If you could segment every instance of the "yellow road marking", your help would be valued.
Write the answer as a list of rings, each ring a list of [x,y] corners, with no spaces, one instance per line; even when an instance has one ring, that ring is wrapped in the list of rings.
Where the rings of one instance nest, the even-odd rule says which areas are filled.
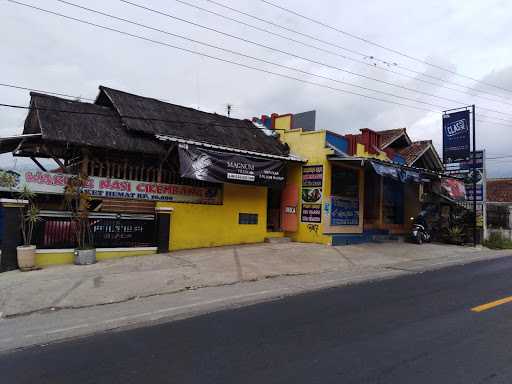
[[[504,298],[478,306],[471,308],[471,311],[476,312],[481,312],[507,303],[512,302],[512,296],[510,296]]]

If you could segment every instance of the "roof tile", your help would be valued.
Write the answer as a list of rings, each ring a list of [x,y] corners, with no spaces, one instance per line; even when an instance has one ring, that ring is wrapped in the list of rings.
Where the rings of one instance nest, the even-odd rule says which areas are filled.
[[[491,179],[487,181],[487,202],[497,202],[512,203],[512,179]]]

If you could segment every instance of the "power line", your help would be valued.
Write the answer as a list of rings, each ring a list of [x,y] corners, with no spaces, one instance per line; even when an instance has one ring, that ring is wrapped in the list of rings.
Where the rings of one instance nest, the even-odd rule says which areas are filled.
[[[267,0],[259,0],[262,2],[269,5],[294,15],[342,34],[369,44],[407,58],[414,61],[424,64],[461,77],[504,91],[512,93],[512,90],[479,80],[470,76],[464,75],[452,70],[425,60],[417,58],[406,53],[390,48],[378,43],[376,43],[370,40],[356,35],[335,27],[297,12],[279,5]]]
[[[299,35],[343,50],[355,54],[364,58],[370,58],[380,62],[387,66],[392,65],[419,76],[422,76],[445,83],[454,85],[474,92],[483,93],[505,99],[505,97],[501,95],[471,87],[431,75],[412,69],[406,67],[394,62],[392,63],[364,53],[321,39],[315,36],[298,31],[262,18],[218,2],[214,0],[203,0],[242,15],[246,16],[283,30],[294,33]],[[182,0],[174,0],[180,3],[187,5],[190,5],[190,4]],[[478,96],[495,102],[501,102],[498,100],[492,99]],[[460,92],[458,90],[441,85],[442,86],[449,89]],[[196,8],[203,9],[197,6],[191,5]],[[214,13],[214,12],[205,9],[203,10]],[[379,69],[388,70],[381,67]],[[419,79],[417,81],[423,81],[425,80]]]
[[[494,121],[488,120],[490,119],[494,119],[489,117],[479,118],[477,116],[476,121],[476,122],[490,124],[501,125],[507,127],[512,127],[512,124],[509,123],[507,124],[500,122]]]
[[[512,155],[503,155],[505,156],[490,157],[486,157],[486,160],[496,160],[512,158]]]
[[[221,124],[214,122],[207,124],[195,121],[181,120],[176,120],[153,118],[144,117],[129,115],[118,115],[122,119],[129,119],[146,121],[179,124],[208,125],[210,125],[227,128],[242,128],[262,130],[271,130],[267,128],[260,128],[256,126],[251,127],[249,126],[245,127]],[[61,113],[84,115],[88,115],[108,117],[116,117],[111,114],[106,114],[94,112],[75,111],[51,108],[29,106],[15,105],[17,104],[0,103],[0,107],[6,107],[15,109],[19,109],[41,111]],[[511,125],[495,122],[485,120],[477,119],[477,122],[481,123],[485,123],[503,125],[508,127],[512,127],[512,123]],[[286,129],[273,128],[272,130],[281,131],[286,131]],[[441,112],[435,111],[430,111],[432,112],[441,114]]]
[[[284,131],[287,129],[261,128],[255,126],[253,127],[249,126],[245,127],[237,125],[231,125],[221,124],[216,122],[206,123],[196,121],[176,120],[153,118],[128,115],[118,115],[122,119],[129,119],[153,122],[160,122],[178,124],[188,124],[208,126],[209,125],[227,128],[237,128],[235,129],[243,128],[261,130],[280,130]],[[111,118],[116,117],[115,115],[96,112],[74,111],[61,109],[40,107],[18,105],[14,104],[0,103],[0,107],[4,107],[16,109],[62,113],[82,115],[87,115],[107,117]],[[218,115],[220,117],[224,116]],[[236,119],[230,118],[234,120]]]
[[[6,0],[12,3],[20,5],[46,13],[51,14],[81,23],[124,35],[137,39],[179,50],[192,54],[212,59],[221,62],[227,63],[244,68],[253,70],[272,75],[289,79],[303,83],[320,87],[373,100],[390,104],[399,105],[409,108],[428,112],[441,113],[437,110],[433,110],[380,98],[343,89],[295,77],[261,68],[256,67],[204,53],[190,49],[173,45],[168,43],[138,35],[128,32],[109,27],[66,15],[27,4],[14,0]],[[413,99],[409,99],[415,102],[426,104],[426,103]],[[315,76],[315,74],[303,71],[308,74]],[[374,92],[379,92],[372,89],[367,89]],[[255,59],[262,61],[256,58]]]
[[[38,89],[25,87],[17,85],[5,83],[0,83],[0,86],[16,89],[17,89],[36,92],[49,94],[52,95],[64,97],[72,99],[80,99],[84,100],[93,101],[95,100],[93,99],[77,96],[75,96],[67,94],[50,91],[45,91]]]
[[[438,108],[444,108],[441,105],[429,103],[424,101],[407,97],[397,95],[393,93],[385,92],[336,79],[331,77],[320,75],[293,67],[281,64],[249,55],[236,51],[197,40],[190,38],[164,30],[156,28],[130,20],[82,6],[63,0],[57,0],[57,1],[82,9],[134,25],[162,33],[185,40],[198,44],[223,51],[232,54],[275,66],[289,70],[292,70],[300,73],[354,87],[368,91],[379,93],[388,96],[432,106]],[[465,104],[458,101],[450,100],[451,102]],[[436,97],[435,95],[429,94],[424,95]],[[342,71],[352,73],[342,69],[338,69]],[[283,53],[288,54],[287,52],[281,51]],[[424,93],[419,91],[415,91],[419,93]],[[291,55],[297,57],[296,55],[290,54]],[[412,89],[404,88],[413,91]],[[387,85],[394,85],[390,83]],[[398,86],[396,86],[402,88],[404,87]]]
[[[189,24],[232,38],[277,52],[331,69],[332,69],[388,85],[427,96],[436,98],[458,104],[469,104],[460,101],[425,92],[386,81],[331,65],[276,48],[263,44],[238,36],[224,32],[214,28],[208,27],[198,23],[175,16],[165,12],[141,5],[125,0],[119,0],[122,2],[150,12],[165,16],[169,18]],[[112,15],[82,6],[63,0],[56,0],[60,2],[122,21],[130,23],[163,33],[169,34],[169,32],[138,23]],[[512,114],[484,107],[480,107],[480,109],[495,113],[506,115],[512,117]],[[235,51],[216,46],[213,47],[234,54],[240,55],[240,53]],[[201,42],[178,35],[180,37],[198,43],[202,44]],[[332,81],[341,82],[337,80],[323,76],[321,78],[326,78]],[[359,87],[351,83],[340,82],[344,84]],[[397,95],[385,93],[388,96],[398,97]],[[251,59],[259,60],[261,59],[250,56]],[[294,67],[285,66],[286,70]],[[439,107],[438,105],[430,104],[431,106]],[[510,120],[503,119],[505,122]],[[176,34],[170,34],[176,37]],[[270,63],[265,60],[264,63]],[[241,54],[245,57],[248,55]],[[212,47],[209,43],[208,47]],[[277,65],[275,62],[271,64]],[[363,89],[367,89],[365,86]]]
[[[299,44],[306,47],[310,48],[367,66],[373,69],[378,69],[384,71],[409,79],[438,87],[444,88],[452,91],[466,95],[467,92],[460,89],[449,87],[445,85],[422,79],[416,76],[413,76],[389,69],[388,66],[395,65],[402,68],[395,63],[393,64],[384,62],[386,67],[377,66],[366,61],[347,56],[331,50],[325,49],[315,45],[281,34],[272,31],[219,13],[182,0],[175,0],[176,2],[205,12],[216,16],[239,24],[276,37]],[[456,83],[452,83],[443,79],[432,76],[425,75],[418,71],[411,71],[419,75],[424,75],[439,81],[458,86],[470,91],[480,92],[479,90]],[[474,96],[488,101],[512,105],[512,103],[498,100],[481,95],[474,95]],[[134,6],[143,8],[147,7],[124,0],[119,0]],[[358,52],[357,54],[367,58],[371,57]],[[347,47],[342,49],[350,51]],[[163,12],[155,11],[155,12],[163,14]],[[331,45],[337,46],[326,42]]]
[[[336,79],[331,77],[320,75],[289,66],[262,59],[257,57],[245,54],[229,49],[206,43],[167,31],[113,15],[76,4],[63,0],[57,0],[59,2],[111,18],[151,30],[155,31],[213,48],[261,62],[312,76],[369,91],[404,100],[411,101],[431,106],[437,108],[443,109],[443,106],[412,98],[402,96],[387,92],[377,90]],[[448,99],[431,94],[396,85],[393,86],[429,96],[445,99],[451,102],[459,104],[465,104],[459,101]],[[299,56],[278,50],[280,52],[306,60],[312,61]],[[512,124],[512,121],[497,117],[492,118]],[[388,85],[394,84],[375,79],[362,75],[360,76],[382,82]],[[496,112],[509,115],[503,112],[496,111],[481,107],[480,109]],[[354,73],[335,67],[331,67],[345,72]],[[176,17],[166,14],[164,14],[175,19]],[[150,8],[143,8],[152,11]],[[264,46],[258,43],[253,44]],[[185,19],[178,18],[180,21]],[[272,49],[271,47],[263,46]],[[208,29],[212,28],[204,27]],[[311,62],[318,63],[316,61]],[[246,40],[241,38],[239,39]]]
[[[10,2],[40,11],[46,13],[51,14],[75,21],[84,24],[107,30],[131,37],[141,40],[151,42],[163,46],[184,51],[193,54],[198,55],[222,62],[231,64],[245,68],[297,81],[302,83],[316,86],[344,93],[358,96],[376,101],[402,106],[418,110],[441,114],[439,110],[434,110],[380,98],[330,86],[310,81],[252,66],[222,58],[186,48],[175,46],[171,44],[141,36],[113,28],[94,23],[81,19],[69,16],[63,14],[13,0],[7,0]],[[430,104],[415,99],[408,99],[417,103]],[[381,92],[366,87],[365,89],[375,92]],[[316,75],[308,72],[301,71],[314,76]],[[395,97],[404,98],[404,97],[393,95]],[[505,125],[504,123],[492,123],[497,124]],[[292,67],[288,68],[297,70]]]

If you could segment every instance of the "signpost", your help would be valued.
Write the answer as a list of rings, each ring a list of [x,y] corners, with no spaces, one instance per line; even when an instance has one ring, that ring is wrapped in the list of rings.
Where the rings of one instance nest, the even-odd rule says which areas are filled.
[[[468,170],[470,177],[469,181],[471,185],[472,194],[473,210],[473,242],[476,247],[477,243],[477,183],[480,181],[478,175],[481,174],[483,185],[485,182],[485,175],[483,172],[479,173],[477,167],[476,134],[475,105],[449,110],[443,112],[443,161],[445,165],[447,173],[454,175],[460,170],[460,164],[468,164],[471,156],[471,165]],[[485,205],[483,187],[481,197],[483,206]],[[470,149],[470,136],[472,136],[472,151]],[[459,164],[459,169],[453,169],[455,164]],[[485,215],[485,208],[483,207],[482,211],[482,215]],[[472,118],[472,124],[470,124],[470,113]],[[472,126],[472,135],[470,133],[470,126]],[[483,169],[483,155],[482,153],[482,171]]]

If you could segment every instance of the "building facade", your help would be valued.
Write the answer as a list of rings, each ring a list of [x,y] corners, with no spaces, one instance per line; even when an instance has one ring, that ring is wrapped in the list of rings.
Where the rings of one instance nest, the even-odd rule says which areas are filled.
[[[69,214],[63,201],[63,194],[68,180],[74,175],[81,175],[87,180],[84,191],[90,195],[90,220],[99,259],[203,247],[262,242],[268,236],[283,236],[278,233],[267,234],[268,190],[278,190],[285,180],[287,168],[294,163],[301,163],[302,159],[292,154],[273,131],[258,127],[248,120],[241,120],[204,112],[101,86],[95,103],[86,103],[35,93],[31,93],[31,106],[21,135],[0,139],[0,153],[11,152],[16,156],[32,159],[38,169],[2,171],[14,176],[16,186],[0,186],[0,192],[4,198],[16,198],[16,191],[26,185],[36,193],[42,219],[36,230],[34,241],[37,246],[37,264],[42,265],[69,263],[73,261],[74,242]],[[16,257],[12,242],[2,241],[2,261]],[[3,213],[11,208],[4,206]]]
[[[442,181],[443,165],[430,141],[411,141],[405,128],[383,131],[361,129],[358,134],[342,135],[329,131],[316,129],[314,111],[297,114],[263,116],[252,121],[229,118],[101,86],[95,103],[87,103],[31,92],[31,106],[21,135],[0,139],[0,151],[32,159],[37,169],[0,171],[16,180],[16,186],[0,186],[0,196],[11,201],[25,184],[36,193],[42,219],[36,228],[34,241],[37,246],[37,264],[47,265],[73,262],[74,242],[69,212],[62,198],[66,185],[75,174],[85,179],[83,190],[90,198],[90,220],[98,259],[155,253],[186,249],[261,242],[268,238],[288,237],[295,241],[337,245],[371,241],[383,236],[402,235],[410,229],[410,217],[417,216],[425,196]],[[12,256],[16,242],[2,242],[2,264]],[[7,204],[0,211],[0,215],[12,217]],[[0,228],[13,228],[4,221]]]
[[[282,221],[293,225],[283,225],[286,234],[296,241],[337,245],[363,242],[392,235],[404,235],[410,229],[411,221],[420,211],[425,195],[441,182],[443,167],[441,160],[430,141],[413,142],[409,137],[405,128],[385,131],[362,130],[358,134],[342,135],[310,126],[305,130],[297,126],[292,114],[281,115],[274,114],[269,117],[263,116],[254,121],[278,130],[282,141],[287,144],[292,152],[307,160],[307,164],[295,164],[290,166],[283,197],[295,192],[296,198],[290,202],[283,198],[283,217],[295,216]]]

